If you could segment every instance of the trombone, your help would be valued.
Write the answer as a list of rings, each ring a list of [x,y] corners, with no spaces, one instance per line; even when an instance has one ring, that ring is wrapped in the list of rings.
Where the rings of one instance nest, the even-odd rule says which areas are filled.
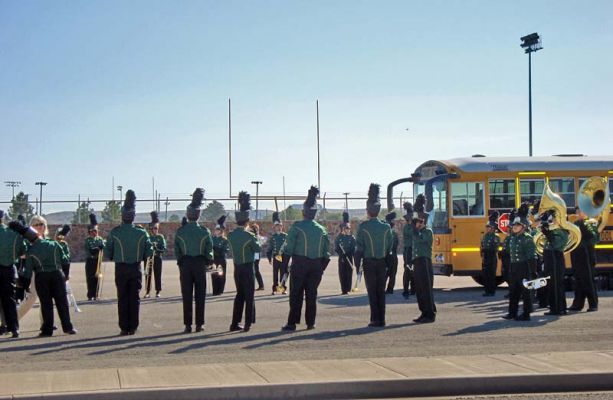
[[[283,274],[280,282],[275,289],[276,294],[285,294],[287,291],[287,287],[286,285],[289,273],[287,272]],[[282,261],[282,254],[278,254],[274,256],[275,260],[281,263]]]
[[[101,248],[98,253],[97,260],[97,264],[96,271],[95,275],[97,279],[96,294],[96,300],[100,299],[103,287],[104,279],[105,265],[103,262],[103,251]]]

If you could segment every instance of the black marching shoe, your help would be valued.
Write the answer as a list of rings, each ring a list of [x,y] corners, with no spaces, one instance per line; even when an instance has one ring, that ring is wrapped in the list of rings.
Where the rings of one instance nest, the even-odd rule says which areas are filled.
[[[434,323],[435,321],[435,317],[423,317],[418,323],[424,323],[422,324],[430,323]]]
[[[307,325],[307,328],[305,329],[310,330],[314,330],[316,328],[315,324],[311,325]]]
[[[7,333],[7,327],[3,325],[1,326],[0,327],[0,335],[3,335]]]
[[[422,314],[421,316],[415,319],[413,319],[413,322],[418,323],[420,323],[424,318],[424,317]]]
[[[589,307],[587,310],[587,312],[594,312],[598,311],[598,307]]]
[[[202,332],[203,330],[203,326],[201,325],[197,325],[195,331],[196,332]]]
[[[77,330],[73,328],[69,330],[65,330],[64,333],[69,335],[73,335],[77,334]]]
[[[568,308],[567,311],[572,312],[579,312],[583,309],[576,306],[572,306]]]
[[[515,318],[516,321],[530,321],[531,319],[530,315],[522,313],[522,314]]]
[[[242,331],[245,332],[249,332],[250,328],[250,325],[245,325]]]
[[[296,325],[287,324],[280,328],[284,331],[295,331],[296,329]]]
[[[38,337],[50,337],[54,334],[51,332],[40,332],[38,335]]]
[[[239,324],[235,324],[237,325],[231,325],[229,329],[230,332],[242,331],[245,328]]]
[[[18,330],[14,330],[16,331],[12,331],[11,338],[18,338],[20,334]]]
[[[502,318],[508,320],[512,320],[516,318],[516,316],[509,313],[509,314],[504,315]]]
[[[125,336],[129,335],[129,332],[126,330],[121,330],[119,334],[121,336]]]
[[[186,325],[184,330],[183,333],[188,334],[186,333],[190,333],[192,332],[192,328],[191,325]]]

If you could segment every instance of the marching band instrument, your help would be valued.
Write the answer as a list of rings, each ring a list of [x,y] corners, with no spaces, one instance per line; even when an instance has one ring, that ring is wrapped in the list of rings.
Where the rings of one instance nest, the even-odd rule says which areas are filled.
[[[587,215],[597,227],[598,233],[602,232],[608,221],[610,210],[611,201],[607,178],[599,177],[589,177],[581,186],[577,195],[578,208]]]
[[[68,301],[68,305],[73,307],[75,312],[79,313],[82,311],[81,310],[78,306],[76,299],[72,291],[71,284],[70,286],[70,281],[65,281],[67,296]]]
[[[144,298],[149,298],[150,296],[151,287],[153,272],[153,266],[154,262],[155,250],[154,249],[153,253],[154,254],[146,259],[145,268],[144,275],[145,273],[145,294]]]
[[[532,280],[522,279],[522,283],[525,288],[529,290],[536,290],[541,288],[547,286],[547,280],[551,278],[550,276],[546,276],[548,277],[543,277]]]
[[[30,292],[25,291],[25,299],[18,304],[17,309],[18,316],[18,320],[21,320],[33,307],[38,297],[36,292],[35,283],[36,276],[34,273],[30,287]]]
[[[280,284],[275,288],[275,293],[280,294],[285,294],[287,290],[286,282],[287,282],[288,277],[288,273],[284,273],[281,278]],[[278,254],[274,256],[275,260],[281,263],[282,261],[282,254]]]
[[[100,250],[97,257],[97,265],[95,275],[98,279],[96,289],[96,300],[100,299],[103,287],[104,279],[105,266],[103,262],[103,252],[104,251]]]
[[[581,238],[581,233],[580,228],[567,220],[567,209],[566,204],[560,196],[552,191],[546,182],[537,215],[541,216],[548,212],[553,213],[553,221],[548,228],[552,230],[560,228],[568,231],[569,235],[564,251],[565,253],[573,250],[579,245]],[[540,230],[534,235],[534,241],[536,246],[536,250],[539,255],[543,254],[546,237]],[[538,225],[541,226],[542,222]]]
[[[359,290],[359,286],[361,282],[363,274],[363,267],[360,267],[357,273],[356,281],[354,287],[352,288],[352,292],[356,292]]]

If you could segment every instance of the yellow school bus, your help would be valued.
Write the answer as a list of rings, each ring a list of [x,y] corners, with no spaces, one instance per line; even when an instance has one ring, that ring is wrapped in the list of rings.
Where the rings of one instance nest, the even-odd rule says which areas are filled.
[[[393,187],[404,182],[413,182],[413,196],[423,193],[426,197],[427,210],[429,214],[427,225],[433,230],[434,238],[432,260],[435,274],[472,276],[477,282],[481,282],[480,240],[490,213],[496,211],[502,215],[519,206],[522,202],[540,199],[546,181],[552,189],[564,199],[569,209],[577,206],[577,191],[584,180],[592,176],[608,177],[609,191],[613,198],[613,156],[562,155],[543,157],[488,157],[477,155],[471,157],[446,160],[430,160],[420,165],[410,177],[398,179],[388,185],[388,208],[393,208]],[[613,277],[613,211],[596,247],[598,273]],[[500,276],[500,264],[496,273]],[[569,257],[566,264],[570,267]]]

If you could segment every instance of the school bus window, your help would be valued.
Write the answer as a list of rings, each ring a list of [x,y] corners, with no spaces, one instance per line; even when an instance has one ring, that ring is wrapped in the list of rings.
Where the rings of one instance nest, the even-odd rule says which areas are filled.
[[[560,195],[565,202],[568,207],[575,207],[575,193],[574,178],[549,178],[549,185],[552,191]]]
[[[520,179],[520,199],[522,203],[525,202],[533,203],[541,198],[544,188],[544,179]]]
[[[484,216],[483,197],[483,182],[463,182],[455,183],[454,181],[451,185],[453,210],[453,216]]]
[[[447,181],[440,181],[432,184],[432,195],[431,204],[433,205],[433,209],[429,213],[429,217],[427,223],[428,226],[434,229],[444,229],[448,228],[447,198]],[[425,196],[428,196],[427,192]]]
[[[489,181],[489,191],[490,209],[506,209],[515,207],[515,181],[512,179],[497,179]]]

